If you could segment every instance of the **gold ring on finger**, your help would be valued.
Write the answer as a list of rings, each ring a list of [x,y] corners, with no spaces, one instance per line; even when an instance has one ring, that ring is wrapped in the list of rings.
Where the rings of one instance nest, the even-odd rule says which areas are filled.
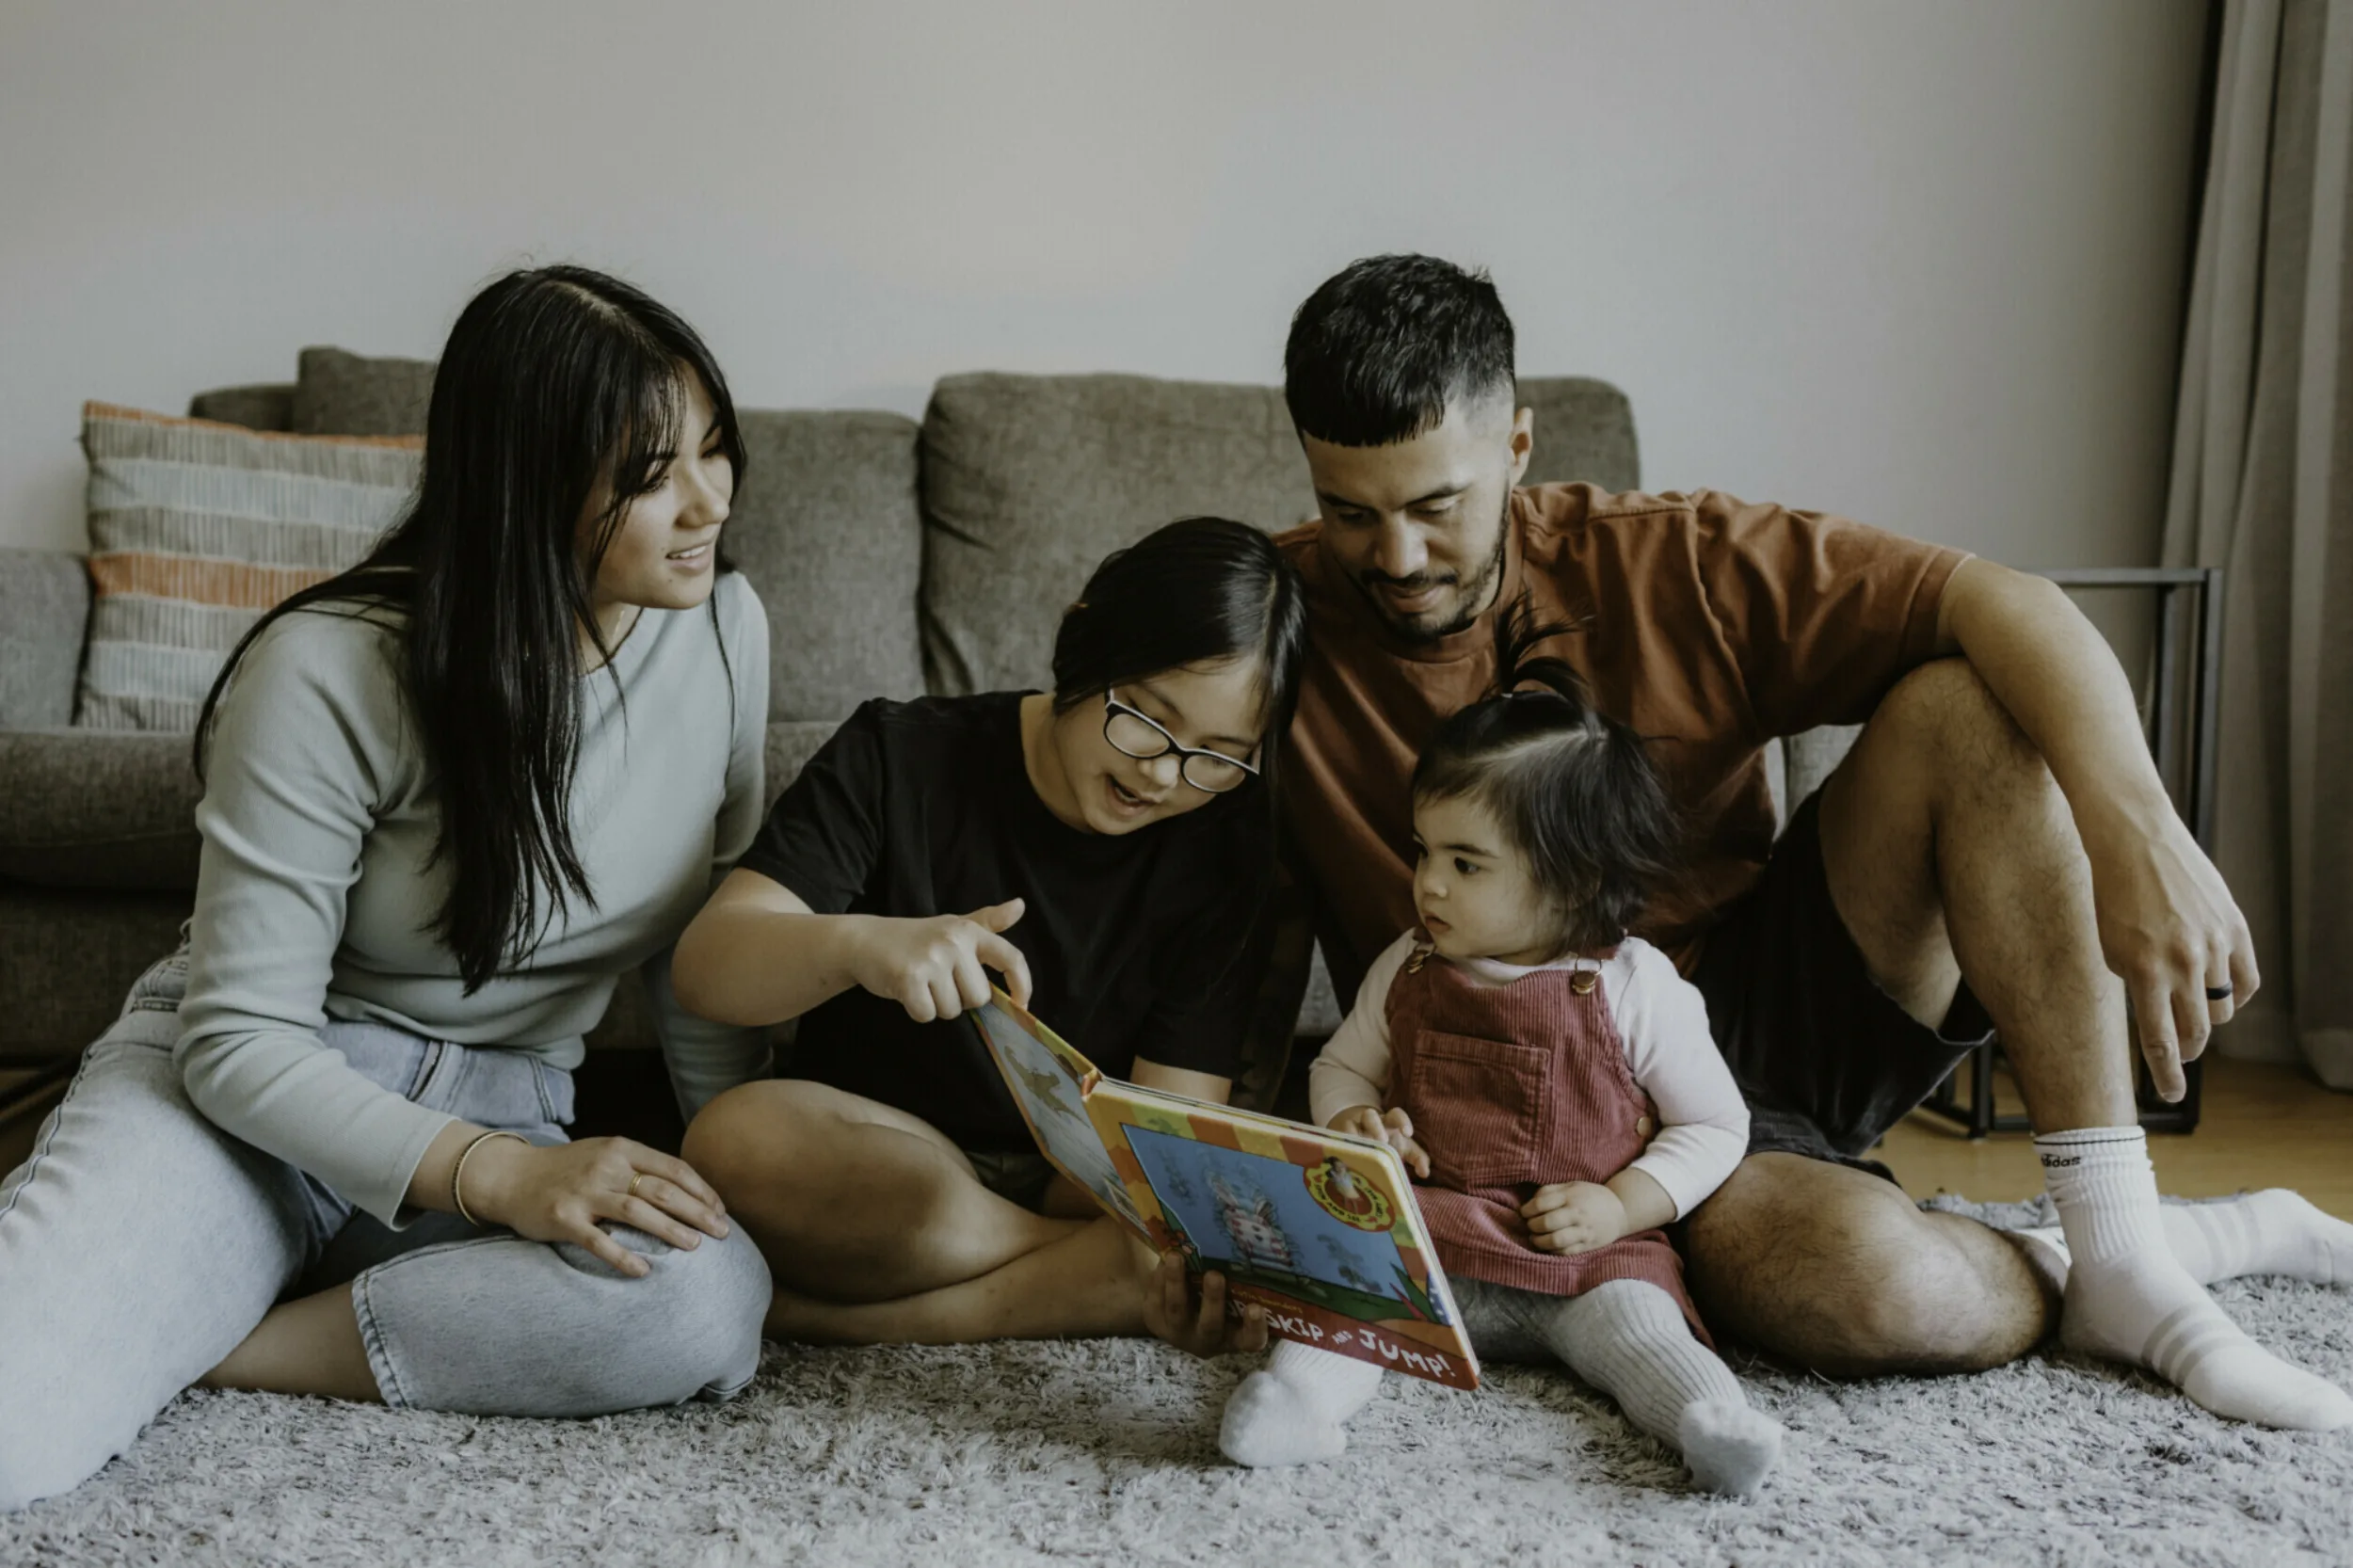
[[[631,1181],[628,1186],[626,1195],[634,1199],[638,1194],[638,1188],[645,1176],[644,1172],[638,1172],[633,1174]]]

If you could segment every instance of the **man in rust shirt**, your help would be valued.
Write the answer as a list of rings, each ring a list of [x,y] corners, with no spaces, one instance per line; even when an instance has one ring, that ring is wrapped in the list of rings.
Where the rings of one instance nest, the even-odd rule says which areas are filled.
[[[2101,636],[2042,580],[1835,518],[1697,495],[1607,494],[1584,484],[1516,488],[1537,435],[1514,393],[1512,326],[1489,280],[1429,257],[1360,261],[1325,283],[1297,312],[1286,354],[1286,388],[1321,512],[1283,542],[1309,585],[1311,648],[1282,778],[1292,856],[1317,904],[1317,931],[1344,1002],[1377,952],[1415,920],[1409,779],[1418,748],[1444,718],[1491,689],[1497,611],[1525,595],[1606,712],[1643,734],[1690,826],[1687,875],[1638,931],[1669,951],[1707,997],[1712,1029],[1752,1105],[1752,1154],[1684,1229],[1694,1294],[1716,1327],[1833,1374],[1975,1368],[2013,1359],[2058,1325],[2071,1345],[2153,1368],[2217,1413],[2290,1428],[2353,1423],[2353,1399],[2256,1348],[2229,1321],[2169,1245],[2134,1105],[2132,1037],[2169,1098],[2183,1093],[2182,1066],[2258,981],[2246,925],[2222,881],[2174,812],[2150,760],[2131,688]],[[1863,1153],[1996,1029],[2023,1087],[2073,1261],[1958,1217],[1920,1212]],[[1864,724],[1854,750],[1777,840],[1762,747],[1821,724]]]

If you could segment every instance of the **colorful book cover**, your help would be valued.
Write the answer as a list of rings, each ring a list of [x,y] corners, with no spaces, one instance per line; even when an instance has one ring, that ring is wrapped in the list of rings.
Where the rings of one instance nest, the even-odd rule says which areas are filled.
[[[1227,1279],[1230,1302],[1263,1306],[1271,1333],[1450,1386],[1475,1388],[1480,1371],[1401,1164],[1388,1144],[1112,1080],[1000,990],[992,1004],[970,1014],[1048,1160],[1136,1235],[1161,1252],[1177,1251],[1196,1273],[1215,1270]]]

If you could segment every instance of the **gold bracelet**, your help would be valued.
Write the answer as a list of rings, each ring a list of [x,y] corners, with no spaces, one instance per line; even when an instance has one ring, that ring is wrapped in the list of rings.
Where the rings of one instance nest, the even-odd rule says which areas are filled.
[[[492,1130],[482,1133],[471,1141],[461,1152],[453,1168],[451,1182],[451,1195],[456,1212],[469,1224],[478,1225],[482,1224],[466,1207],[460,1186],[465,1164],[477,1148],[488,1141],[504,1138],[524,1143],[528,1147],[530,1141],[521,1134],[511,1130]]]

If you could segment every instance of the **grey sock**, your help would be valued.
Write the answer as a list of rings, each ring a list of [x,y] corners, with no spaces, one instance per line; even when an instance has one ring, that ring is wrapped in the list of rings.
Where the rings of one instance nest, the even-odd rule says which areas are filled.
[[[1554,1304],[1545,1329],[1545,1341],[1580,1377],[1612,1396],[1636,1427],[1681,1450],[1695,1478],[1716,1491],[1753,1492],[1778,1460],[1784,1429],[1747,1404],[1738,1382],[1725,1363],[1695,1337],[1673,1297],[1647,1282],[1620,1279]]]

